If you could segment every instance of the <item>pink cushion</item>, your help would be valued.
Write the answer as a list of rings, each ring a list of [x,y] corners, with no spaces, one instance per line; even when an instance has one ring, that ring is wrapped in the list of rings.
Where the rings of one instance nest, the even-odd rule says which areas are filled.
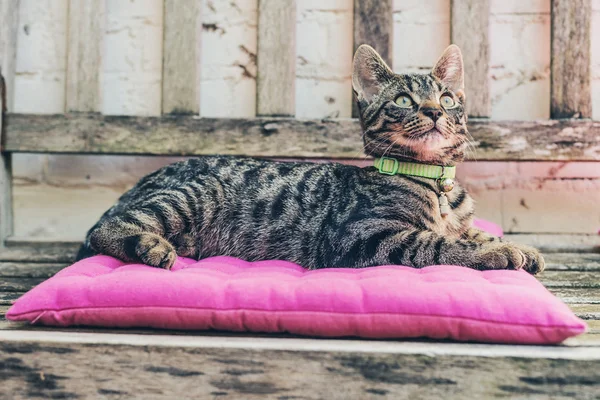
[[[498,225],[489,221],[481,219],[474,219],[473,224],[474,227],[487,232],[492,235],[500,237],[503,236],[503,232],[502,228]]]
[[[372,338],[402,338],[423,337],[469,341],[534,344],[553,344],[586,331],[586,325],[571,312],[568,307],[544,288],[534,277],[523,271],[478,271],[458,266],[431,266],[420,270],[401,266],[385,266],[362,269],[327,269],[308,271],[295,264],[282,261],[247,262],[229,257],[216,257],[199,261],[179,257],[171,271],[135,264],[127,264],[109,256],[96,256],[81,261],[61,271],[20,298],[6,314],[9,320],[59,326],[143,327],[200,330],[208,329],[261,332],[290,332],[295,334],[332,337],[353,336]]]
[[[478,271],[456,266],[432,266],[418,270],[401,266],[385,266],[362,269],[327,269],[308,271],[295,264],[283,261],[247,262],[229,257],[216,257],[199,261],[179,257],[171,272],[138,264],[127,264],[109,256],[96,256],[79,262],[61,271],[20,298],[8,311],[6,316],[9,320],[59,326],[144,327],[199,330],[209,329],[262,332],[281,332],[317,336],[355,336],[373,338],[402,338],[423,337],[488,342],[538,344],[558,343],[587,329],[585,323],[576,317],[567,306],[545,289],[534,277],[523,271]],[[503,231],[498,225],[477,219],[473,225],[501,237]]]

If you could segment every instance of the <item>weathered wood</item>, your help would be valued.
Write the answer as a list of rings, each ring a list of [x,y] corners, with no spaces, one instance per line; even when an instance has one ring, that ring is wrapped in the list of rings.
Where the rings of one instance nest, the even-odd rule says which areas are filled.
[[[13,304],[15,300],[22,296],[25,292],[0,292],[0,305],[5,306],[9,306]]]
[[[186,116],[134,117],[105,116],[84,113],[82,114],[47,115],[11,114],[6,117],[7,128],[5,150],[12,152],[28,152],[112,154],[192,155],[223,154],[272,157],[358,158],[362,148],[360,123],[354,119],[312,120],[300,120],[288,118],[219,119],[211,118],[195,118]],[[559,120],[555,121],[505,121],[471,120],[468,125],[475,140],[473,152],[469,156],[472,160],[600,160],[600,143],[596,140],[600,133],[600,121]]]
[[[552,53],[551,62],[551,118],[590,118],[592,114],[591,83],[591,23],[592,13],[591,0],[552,0],[551,13],[551,49]]]
[[[353,43],[354,52],[361,44],[367,44],[374,48],[382,57],[382,59],[392,68],[393,40],[393,0],[354,0],[354,24]],[[352,117],[358,117],[358,109],[354,100],[353,104]]]
[[[600,291],[594,288],[584,288],[562,287],[548,287],[549,291],[558,297],[564,302],[568,304],[600,304]]]
[[[7,277],[24,278],[41,278],[46,279],[51,277],[59,271],[70,264],[64,263],[33,263],[11,262],[0,262],[0,280]]]
[[[589,288],[600,288],[600,284],[599,273],[596,271],[545,271],[537,277],[547,288],[566,287]]]
[[[295,38],[296,30],[296,0],[258,0],[258,9],[257,76],[257,115],[264,116],[295,116],[295,90],[296,42]]]
[[[543,254],[546,262],[546,271],[598,271],[598,280],[600,280],[600,253],[552,253],[550,254]]]
[[[6,241],[7,247],[0,250],[0,262],[9,262],[13,261],[18,262],[53,263],[71,263],[75,258],[77,252],[82,242],[26,242],[13,242],[12,237]]]
[[[580,318],[586,320],[600,320],[600,304],[572,304],[568,307]]]
[[[4,243],[7,237],[11,235],[13,231],[13,218],[12,195],[12,170],[11,165],[12,157],[10,153],[3,153],[6,129],[5,124],[4,125],[7,94],[7,90],[4,78],[0,70],[0,251],[4,247]]]
[[[585,323],[587,323],[590,330],[589,333],[593,334],[600,335],[600,320],[592,320]]]
[[[9,111],[13,112],[14,96],[14,84],[16,61],[17,31],[19,18],[18,17],[19,4],[20,0],[0,0],[0,72],[4,77],[7,89],[4,105]]]
[[[489,80],[489,21],[490,9],[489,0],[451,0],[451,36],[452,42],[460,47],[462,52],[464,61],[465,89],[467,96],[467,114],[474,117],[490,117],[491,111]]]
[[[5,277],[0,278],[0,292],[24,292],[29,290],[36,286],[45,280],[43,277],[39,278],[25,278],[17,277],[19,278]]]
[[[539,249],[546,254],[555,253],[593,253],[600,254],[600,238],[597,233],[581,234],[559,233],[519,233],[508,233],[504,235],[508,240],[533,246]],[[580,174],[579,168],[577,173]]]
[[[162,112],[166,114],[199,114],[199,71],[200,37],[201,27],[199,19],[201,4],[199,0],[165,0],[164,5],[163,69],[162,88]]]
[[[3,360],[3,391],[13,397],[90,398],[106,395],[146,398],[180,398],[309,399],[391,398],[395,399],[434,398],[454,399],[526,396],[535,399],[560,398],[593,398],[600,394],[600,377],[597,367],[600,357],[600,347],[550,347],[504,346],[328,340],[231,338],[152,335],[122,335],[2,330],[0,334],[0,356]]]
[[[101,111],[100,71],[102,64],[102,50],[104,31],[105,2],[94,0],[69,0],[69,22],[67,56],[66,91],[66,111]]]

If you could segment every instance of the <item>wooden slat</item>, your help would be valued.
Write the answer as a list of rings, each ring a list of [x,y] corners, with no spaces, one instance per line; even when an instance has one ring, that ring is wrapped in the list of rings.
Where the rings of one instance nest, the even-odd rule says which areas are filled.
[[[293,157],[361,158],[362,150],[359,121],[352,119],[318,120],[301,120],[282,118],[222,119],[179,116],[147,117],[121,117],[82,113],[62,115],[42,115],[12,114],[7,117],[6,150],[13,152],[38,152],[61,153],[181,155],[223,154],[256,156]],[[600,143],[596,140],[600,133],[600,122],[563,120],[557,121],[505,121],[471,120],[468,127],[475,140],[474,151],[469,155],[472,160],[600,160]]]
[[[374,48],[382,57],[382,59],[392,68],[393,40],[393,0],[354,0],[354,27],[353,34],[354,52],[361,44],[367,44]],[[354,100],[353,101],[352,117],[358,117],[358,109]]]
[[[156,335],[126,335],[2,330],[0,334],[0,357],[4,359],[3,391],[15,398],[29,398],[33,393],[39,398],[94,398],[107,395],[153,399],[196,398],[291,399],[412,398],[479,399],[497,397],[560,398],[595,398],[599,392],[597,364],[600,359],[600,349],[593,347],[547,347],[505,346],[294,339],[200,337]]]
[[[600,320],[600,304],[570,304],[569,307],[579,318],[586,320]]]
[[[451,36],[452,42],[460,47],[463,54],[467,111],[468,115],[475,117],[490,117],[491,111],[489,80],[489,19],[490,9],[489,0],[451,0]]]
[[[545,271],[537,277],[546,287],[551,288],[565,287],[582,288],[588,288],[596,290],[600,287],[599,273],[596,271]]]
[[[599,275],[598,279],[600,280],[600,253],[555,253],[551,254],[543,254],[546,262],[546,271],[587,271],[591,272],[596,271]]]
[[[6,238],[12,234],[13,227],[12,210],[12,180],[11,155],[3,153],[5,138],[4,113],[8,110],[12,111],[14,100],[14,83],[16,60],[16,54],[19,1],[15,0],[0,0],[0,248],[2,248]]]
[[[200,73],[197,69],[199,65],[200,38],[201,26],[199,20],[201,4],[199,0],[165,0],[164,5],[163,69],[162,90],[162,112],[166,114],[199,114],[198,78]]]
[[[539,249],[545,254],[554,253],[593,253],[600,254],[600,237],[596,232],[585,234],[557,233],[508,233],[504,235],[508,240],[533,246]],[[574,175],[581,175],[581,171],[577,165],[577,171]],[[596,165],[591,165],[592,169]]]
[[[14,97],[14,83],[16,59],[17,32],[19,19],[18,14],[20,0],[0,0],[0,72],[4,77],[7,89],[5,100],[5,106],[9,111],[13,111]]]
[[[295,116],[295,88],[296,42],[295,38],[296,30],[296,0],[258,0],[258,39],[257,62],[257,115],[264,116]]]
[[[13,229],[13,217],[12,194],[12,170],[11,165],[12,157],[10,153],[4,153],[5,132],[6,132],[4,121],[5,117],[5,103],[7,96],[7,88],[2,74],[0,72],[0,251],[4,247],[4,243],[7,237],[11,236]]]
[[[13,302],[23,295],[26,292],[22,291],[20,292],[16,291],[18,292],[0,292],[0,305],[5,306],[9,306],[13,304]]]
[[[105,1],[92,0],[69,0],[69,21],[67,55],[66,94],[66,111],[100,111],[101,107],[100,72],[102,64],[101,58],[104,32]]]
[[[16,242],[10,237],[6,242],[7,247],[0,250],[0,262],[23,262],[46,263],[72,263],[82,242],[55,242],[33,241],[29,242],[21,241]]]
[[[17,277],[19,278],[5,277],[0,278],[0,292],[25,292],[31,289],[39,284],[47,278],[40,277],[36,278],[25,278]]]
[[[600,304],[600,290],[594,289],[584,288],[562,287],[550,287],[548,290],[558,297],[564,302],[568,304]]]
[[[51,277],[63,268],[67,267],[71,263],[34,263],[12,262],[0,262],[0,279],[9,278],[38,278],[47,279]]]
[[[551,61],[551,118],[590,118],[592,114],[591,85],[591,19],[592,15],[591,0],[552,0],[551,47],[552,54]]]

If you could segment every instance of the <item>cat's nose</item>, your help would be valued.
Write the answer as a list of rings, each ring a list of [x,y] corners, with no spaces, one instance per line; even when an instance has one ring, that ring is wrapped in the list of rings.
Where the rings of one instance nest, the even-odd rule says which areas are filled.
[[[422,110],[423,114],[430,118],[435,122],[442,116],[442,112],[440,109],[436,108],[428,108]]]

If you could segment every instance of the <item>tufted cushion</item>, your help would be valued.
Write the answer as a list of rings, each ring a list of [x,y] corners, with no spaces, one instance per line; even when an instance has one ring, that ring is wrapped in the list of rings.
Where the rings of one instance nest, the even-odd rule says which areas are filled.
[[[308,271],[295,264],[282,261],[247,262],[229,257],[216,257],[199,261],[179,257],[171,271],[163,270],[137,264],[127,264],[109,256],[96,256],[81,261],[61,271],[20,298],[6,314],[9,320],[59,326],[145,327],[198,330],[208,329],[261,332],[290,332],[295,334],[332,337],[355,336],[370,338],[409,338],[413,337],[448,338],[465,341],[540,344],[556,343],[585,331],[586,325],[571,312],[568,307],[546,290],[534,277],[523,271],[478,271],[456,266],[431,266],[420,270],[401,266],[384,266],[362,269],[327,269]]]

